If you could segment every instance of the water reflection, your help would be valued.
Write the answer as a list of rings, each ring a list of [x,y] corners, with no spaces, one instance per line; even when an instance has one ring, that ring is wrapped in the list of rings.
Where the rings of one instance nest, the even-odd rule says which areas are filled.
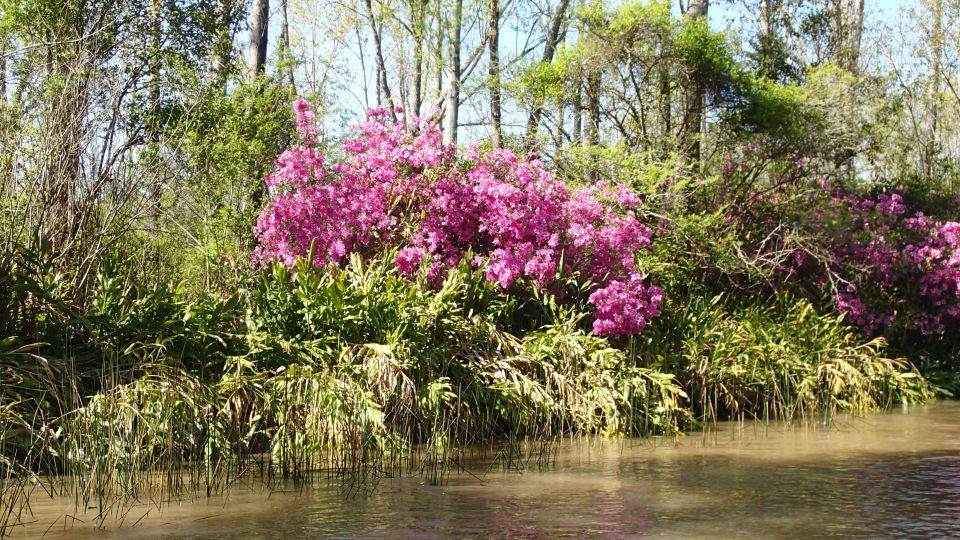
[[[271,493],[240,489],[228,496],[151,511],[136,528],[114,529],[97,535],[109,538],[193,538],[197,539],[362,538],[739,538],[960,537],[960,404],[951,402],[895,413],[839,422],[836,427],[810,426],[801,429],[755,424],[725,424],[710,432],[667,441],[571,441],[547,470],[482,473],[482,480],[470,475],[456,475],[443,487],[425,485],[413,477],[385,481],[369,494],[346,496],[337,488],[318,488],[302,493]],[[54,500],[35,504],[36,523],[15,533],[15,537],[38,537],[46,530],[48,538],[85,538],[92,530],[81,524],[65,529],[63,513],[77,514]],[[132,510],[127,522],[136,521],[149,507]]]

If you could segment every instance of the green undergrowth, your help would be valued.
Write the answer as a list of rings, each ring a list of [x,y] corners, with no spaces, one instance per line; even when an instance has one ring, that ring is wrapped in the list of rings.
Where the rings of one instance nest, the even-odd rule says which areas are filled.
[[[765,304],[750,302],[740,306],[722,294],[712,297],[690,296],[683,300],[669,302],[664,314],[645,337],[642,347],[654,358],[659,369],[673,374],[690,397],[689,404],[696,417],[711,421],[728,418],[801,419],[846,411],[858,413],[903,404],[923,402],[934,398],[934,390],[908,360],[886,356],[886,342],[881,338],[864,340],[837,315],[818,313],[809,302],[785,296],[775,297]]]
[[[928,385],[906,360],[885,357],[881,340],[862,341],[838,318],[819,314],[807,303],[780,298],[770,306],[731,306],[723,297],[670,300],[663,315],[639,338],[617,342],[592,335],[583,309],[560,305],[549,295],[504,294],[468,266],[459,267],[441,283],[414,282],[396,274],[390,255],[369,262],[355,256],[343,269],[315,270],[305,260],[292,270],[277,265],[255,272],[233,295],[195,294],[175,285],[137,286],[107,264],[89,280],[85,303],[75,302],[77,280],[22,260],[3,269],[3,307],[16,318],[3,321],[7,338],[0,340],[0,478],[3,500],[0,533],[26,517],[28,497],[39,490],[69,495],[98,510],[100,520],[122,512],[129,500],[168,500],[185,494],[210,495],[254,474],[270,480],[328,478],[351,482],[395,473],[416,474],[437,483],[458,466],[464,449],[527,444],[549,454],[550,442],[569,435],[640,436],[677,434],[701,422],[740,417],[788,419],[844,411],[857,412],[930,399]]]

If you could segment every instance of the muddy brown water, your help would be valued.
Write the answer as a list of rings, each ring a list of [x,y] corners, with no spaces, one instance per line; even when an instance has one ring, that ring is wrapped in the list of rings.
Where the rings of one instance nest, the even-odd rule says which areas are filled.
[[[416,478],[388,478],[364,493],[350,493],[325,483],[305,489],[281,492],[243,487],[214,498],[168,504],[160,509],[148,504],[132,508],[123,526],[109,522],[100,530],[92,525],[95,510],[81,512],[67,501],[35,499],[31,524],[14,530],[12,538],[209,539],[358,538],[440,539],[444,538],[960,538],[960,402],[940,402],[926,406],[802,426],[750,422],[721,424],[707,432],[693,433],[678,439],[639,440],[607,439],[574,440],[563,443],[553,463],[542,467],[529,463],[521,473],[477,463],[471,474],[453,474],[443,486],[431,486]]]

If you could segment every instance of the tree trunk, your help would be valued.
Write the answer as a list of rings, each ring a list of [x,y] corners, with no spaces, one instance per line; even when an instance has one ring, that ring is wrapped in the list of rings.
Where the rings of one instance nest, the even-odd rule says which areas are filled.
[[[246,79],[251,82],[264,72],[267,53],[269,22],[269,0],[252,0],[251,8],[250,35],[248,51]]]
[[[377,73],[378,95],[378,103],[381,95],[386,99],[391,118],[396,119],[393,101],[389,86],[383,53],[381,34],[374,15],[371,0],[365,0],[367,15],[374,39]],[[377,104],[382,106],[382,103]]]
[[[552,62],[559,39],[563,20],[570,0],[561,0],[551,19],[545,39],[544,51],[541,60],[542,64]],[[538,130],[540,117],[543,112],[543,104],[536,101],[528,117],[525,139],[525,145],[529,150],[534,145]]]
[[[586,96],[587,100],[587,111],[584,124],[584,133],[586,145],[590,146],[592,152],[600,143],[600,97],[602,78],[602,72],[598,69],[588,75],[587,80]],[[597,165],[595,156],[589,156],[589,164],[586,171],[586,180],[592,183],[598,181]]]
[[[932,10],[931,33],[930,37],[931,43],[930,77],[928,102],[930,109],[929,113],[930,117],[932,135],[936,138],[939,120],[939,100],[941,85],[941,65],[943,53],[944,38],[942,16],[942,0],[932,0]]]
[[[499,45],[499,29],[500,9],[498,0],[489,0],[489,19],[488,34],[490,93],[491,135],[493,147],[498,148],[502,147],[501,108],[500,80]]]
[[[435,14],[435,32],[436,46],[434,50],[434,58],[436,71],[435,88],[437,100],[443,95],[443,77],[444,73],[443,64],[443,51],[445,32],[444,30],[442,6],[440,2],[437,2],[437,6]]]
[[[215,86],[220,87],[224,85],[226,78],[226,69],[229,62],[233,47],[233,36],[231,30],[233,26],[232,13],[232,0],[217,0],[214,10],[215,23],[218,28],[213,46],[210,51],[211,72]]]
[[[43,203],[47,235],[55,250],[67,249],[75,231],[75,195],[77,187],[80,183],[81,147],[85,113],[88,103],[86,84],[79,66],[83,61],[82,49],[87,45],[79,38],[75,43],[65,45],[65,49],[51,50],[50,76],[62,86],[51,101],[47,124],[48,163],[41,196]]]
[[[5,103],[7,94],[7,72],[6,49],[4,41],[0,41],[0,103]]]
[[[771,0],[760,0],[759,11],[759,38],[762,43],[770,38],[772,31],[772,21]]]
[[[563,145],[564,126],[566,121],[565,114],[566,104],[567,106],[566,100],[563,100],[557,109],[556,122],[556,128],[554,134],[554,141],[555,149],[558,153],[562,149]]]
[[[583,139],[583,107],[582,102],[583,98],[582,83],[579,76],[577,76],[575,82],[576,87],[573,102],[573,143],[580,145]]]
[[[701,74],[696,70],[691,71],[689,85],[686,92],[686,107],[684,133],[684,144],[686,159],[691,163],[699,163],[701,159],[703,114],[705,97],[705,91]],[[694,23],[701,21],[707,22],[708,16],[709,0],[690,0],[685,15],[689,22]]]
[[[455,6],[453,18],[453,28],[450,35],[450,61],[451,69],[446,108],[444,137],[446,144],[457,144],[458,118],[460,100],[461,72],[461,33],[463,0],[455,0]]]
[[[663,128],[663,134],[664,138],[670,138],[673,134],[673,100],[671,84],[673,78],[670,71],[670,62],[666,61],[667,58],[666,43],[661,42],[660,49],[661,60],[658,67],[659,99],[660,114]],[[665,148],[664,151],[670,151]]]
[[[292,57],[292,53],[289,24],[289,19],[288,8],[289,0],[281,0],[281,14],[282,18],[281,25],[281,40],[283,47],[283,58],[286,63],[288,83],[291,88],[296,89],[294,70],[294,63]]]
[[[757,41],[758,45],[758,56],[759,70],[763,75],[771,75],[774,71],[773,60],[772,9],[771,4],[772,0],[760,0],[758,19],[758,24],[759,28]]]
[[[363,82],[363,86],[364,104],[366,110],[371,108],[369,100],[369,86],[368,82],[365,57],[366,43],[363,37],[360,25],[354,25],[354,30],[356,34],[358,49],[358,54]],[[378,69],[375,75],[375,103],[379,106],[382,100],[380,82],[380,75]]]
[[[845,66],[849,71],[855,75],[859,73],[859,64],[864,18],[864,0],[846,0],[846,6],[845,13],[847,19],[845,23],[846,27],[843,33],[846,38],[845,49],[844,54]]]
[[[152,0],[151,7],[151,46],[149,62],[150,78],[150,112],[147,130],[148,143],[152,152],[148,154],[152,160],[158,160],[159,125],[160,98],[161,80],[161,47],[162,9],[161,0]],[[155,176],[152,180],[151,191],[151,215],[153,223],[155,229],[159,229],[162,210],[162,177],[156,163],[151,163],[150,167],[154,172]]]
[[[414,45],[414,70],[413,113],[420,116],[424,95],[424,55],[423,48],[427,25],[427,10],[428,0],[415,0],[412,6],[413,16],[412,26]]]
[[[708,16],[709,0],[689,0],[685,16],[693,19],[704,18]]]

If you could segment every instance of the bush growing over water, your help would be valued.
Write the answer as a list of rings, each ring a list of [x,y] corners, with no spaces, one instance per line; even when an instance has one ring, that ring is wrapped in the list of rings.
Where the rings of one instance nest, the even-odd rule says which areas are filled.
[[[147,493],[217,492],[258,461],[269,478],[308,478],[317,470],[352,479],[389,469],[413,470],[439,482],[464,448],[498,442],[545,441],[571,434],[638,435],[675,433],[699,421],[748,416],[788,419],[930,399],[927,384],[906,360],[885,357],[883,339],[864,340],[823,298],[802,299],[810,283],[790,276],[798,246],[835,247],[798,226],[771,228],[765,220],[803,213],[764,192],[757,178],[739,165],[715,178],[678,180],[649,168],[635,185],[577,187],[555,179],[541,163],[501,151],[472,151],[461,161],[438,141],[436,128],[421,122],[413,133],[376,110],[339,162],[329,163],[317,152],[309,108],[298,102],[298,127],[304,144],[282,154],[267,181],[275,198],[258,219],[254,268],[224,293],[195,293],[176,283],[138,283],[119,255],[82,280],[56,269],[45,254],[18,248],[0,264],[0,301],[6,314],[0,351],[3,504],[14,521],[36,474],[81,498],[98,498],[102,516]],[[773,187],[802,192],[802,165],[788,164]],[[744,293],[735,298],[715,294],[731,286]],[[851,266],[837,257],[835,274]],[[937,262],[951,265],[952,250]]]

